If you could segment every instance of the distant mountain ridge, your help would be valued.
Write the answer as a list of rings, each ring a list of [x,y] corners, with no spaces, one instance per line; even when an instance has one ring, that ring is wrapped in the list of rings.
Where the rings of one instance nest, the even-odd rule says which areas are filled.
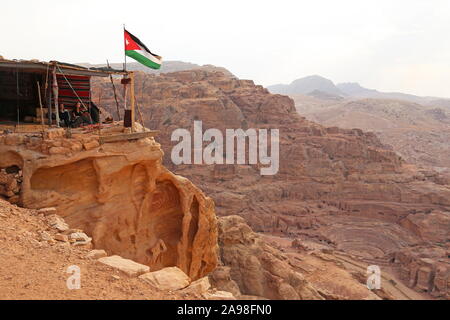
[[[328,127],[355,128],[374,132],[384,144],[390,145],[405,159],[409,162],[428,167],[432,167],[436,170],[450,170],[450,110],[442,107],[432,106],[427,106],[408,101],[396,99],[381,99],[365,98],[357,99],[353,98],[340,101],[326,100],[308,95],[296,95],[291,97],[295,101],[298,112],[307,118]]]
[[[354,95],[361,95],[365,94],[369,95],[371,94],[375,94],[379,91],[373,89],[369,89],[362,87],[359,83],[353,82],[349,82],[345,83],[340,83],[336,85],[340,90],[346,94],[351,96]]]
[[[295,94],[310,94],[311,92],[318,91],[336,96],[342,96],[343,92],[330,80],[317,75],[313,75],[309,76],[295,80],[289,85],[283,84],[279,84],[267,87],[267,88],[271,93],[275,93],[288,95]]]
[[[377,90],[365,88],[358,83],[350,82],[335,84],[330,80],[319,76],[308,76],[294,81],[288,85],[268,86],[269,92],[287,95],[294,100],[298,113],[313,121],[317,122],[328,127],[356,128],[374,132],[384,144],[390,145],[405,159],[409,162],[423,166],[450,172],[450,99],[420,96],[396,92],[382,92]]]
[[[433,99],[428,97],[422,97],[414,95],[397,92],[381,92],[377,90],[373,89],[368,89],[363,87],[358,83],[341,83],[336,85],[342,92],[351,97],[356,98],[364,98],[387,99],[403,100],[411,102],[423,103],[427,100]]]
[[[268,86],[267,88],[271,93],[289,95],[307,95],[317,97],[317,93],[320,92],[323,96],[330,95],[334,101],[337,97],[350,98],[359,98],[363,99],[367,98],[380,99],[386,99],[401,100],[418,103],[426,105],[432,105],[439,101],[439,105],[450,109],[450,99],[431,97],[425,97],[397,92],[383,92],[373,89],[364,88],[358,83],[354,82],[350,82],[335,84],[331,80],[317,75],[312,75],[295,80],[290,84],[279,84]]]

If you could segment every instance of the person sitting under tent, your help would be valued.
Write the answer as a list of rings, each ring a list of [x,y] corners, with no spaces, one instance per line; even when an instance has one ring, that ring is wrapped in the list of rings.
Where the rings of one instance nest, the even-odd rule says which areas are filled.
[[[71,118],[70,114],[65,108],[64,104],[61,103],[59,106],[59,111],[60,125],[66,127],[70,127],[71,123]]]
[[[75,128],[79,127],[83,125],[87,125],[92,124],[92,120],[90,115],[88,111],[84,105],[82,106],[80,102],[77,102],[72,112],[73,119],[71,125],[71,126]]]
[[[82,117],[81,119],[82,114],[80,108],[80,103],[77,103],[73,109],[72,110],[72,116],[71,127],[76,128],[81,126],[83,122]]]

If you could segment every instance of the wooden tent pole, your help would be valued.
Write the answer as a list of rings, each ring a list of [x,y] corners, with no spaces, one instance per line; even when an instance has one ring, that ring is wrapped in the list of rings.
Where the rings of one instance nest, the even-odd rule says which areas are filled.
[[[124,100],[124,110],[127,110],[127,85],[126,83],[122,86],[124,86],[124,94],[123,92]]]
[[[48,97],[47,105],[48,115],[48,125],[51,126],[52,122],[52,89],[49,85],[47,88],[48,93],[47,97]]]
[[[144,123],[143,116],[138,103],[137,102],[136,100],[136,106],[139,113],[140,121],[143,127],[145,127]]]
[[[19,99],[19,95],[20,97],[19,90],[19,71],[20,70],[16,69],[16,103],[17,121],[17,126],[15,127],[16,129],[17,130],[20,123],[20,116]]]
[[[40,107],[41,113],[41,123],[43,129],[44,127],[44,119],[43,108],[41,94],[41,90],[39,81],[37,81],[38,95]]]
[[[112,84],[114,96],[116,104],[118,120],[120,121],[121,119],[119,107],[119,105],[116,92],[116,88],[113,79],[112,74],[109,75],[109,76],[111,84]],[[107,62],[107,67],[110,68],[110,65],[108,59]]]
[[[49,82],[49,74],[50,64],[47,64],[46,76],[45,80],[44,91],[44,102],[47,107],[47,111],[49,119],[49,123],[50,123],[51,117],[50,112],[51,114],[51,91],[48,84]]]
[[[57,127],[60,127],[59,118],[59,112],[58,93],[58,86],[56,72],[57,65],[56,62],[53,71],[53,89],[54,101],[55,109],[56,123]]]
[[[134,72],[130,72],[130,77],[131,81],[130,86],[130,90],[131,116],[131,125],[132,131],[134,131],[135,115],[135,77]]]

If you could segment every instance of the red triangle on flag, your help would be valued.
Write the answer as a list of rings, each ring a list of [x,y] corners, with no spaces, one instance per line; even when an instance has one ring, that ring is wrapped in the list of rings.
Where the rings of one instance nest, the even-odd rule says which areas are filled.
[[[126,51],[133,50],[141,50],[141,48],[131,37],[127,31],[124,31],[125,41],[125,49]]]

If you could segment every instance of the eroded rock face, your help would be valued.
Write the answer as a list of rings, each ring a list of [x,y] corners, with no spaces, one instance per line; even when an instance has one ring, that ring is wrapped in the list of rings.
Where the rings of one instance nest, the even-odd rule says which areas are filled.
[[[23,173],[21,196],[21,202],[25,207],[32,208],[55,207],[59,213],[72,228],[80,228],[92,237],[94,246],[105,250],[110,254],[115,254],[149,266],[153,271],[168,267],[177,266],[193,279],[201,278],[215,268],[217,259],[217,229],[213,201],[207,197],[187,179],[173,174],[161,164],[163,153],[158,143],[152,137],[128,141],[100,144],[98,130],[94,133],[81,130],[74,130],[70,138],[66,137],[63,129],[56,133],[40,135],[14,134],[14,140],[8,134],[3,140],[11,142],[0,144],[3,164],[19,166]],[[116,134],[122,130],[119,126],[112,126],[102,130],[101,135]],[[61,148],[57,153],[54,148]]]
[[[219,219],[220,248],[222,264],[230,267],[230,278],[238,285],[241,294],[262,297],[270,299],[281,299],[285,300],[298,299],[324,299],[304,278],[303,275],[293,270],[285,260],[277,251],[263,242],[250,228],[246,223],[244,219],[238,216],[229,216]],[[213,274],[212,278],[218,278]],[[217,272],[223,272],[223,269]]]

